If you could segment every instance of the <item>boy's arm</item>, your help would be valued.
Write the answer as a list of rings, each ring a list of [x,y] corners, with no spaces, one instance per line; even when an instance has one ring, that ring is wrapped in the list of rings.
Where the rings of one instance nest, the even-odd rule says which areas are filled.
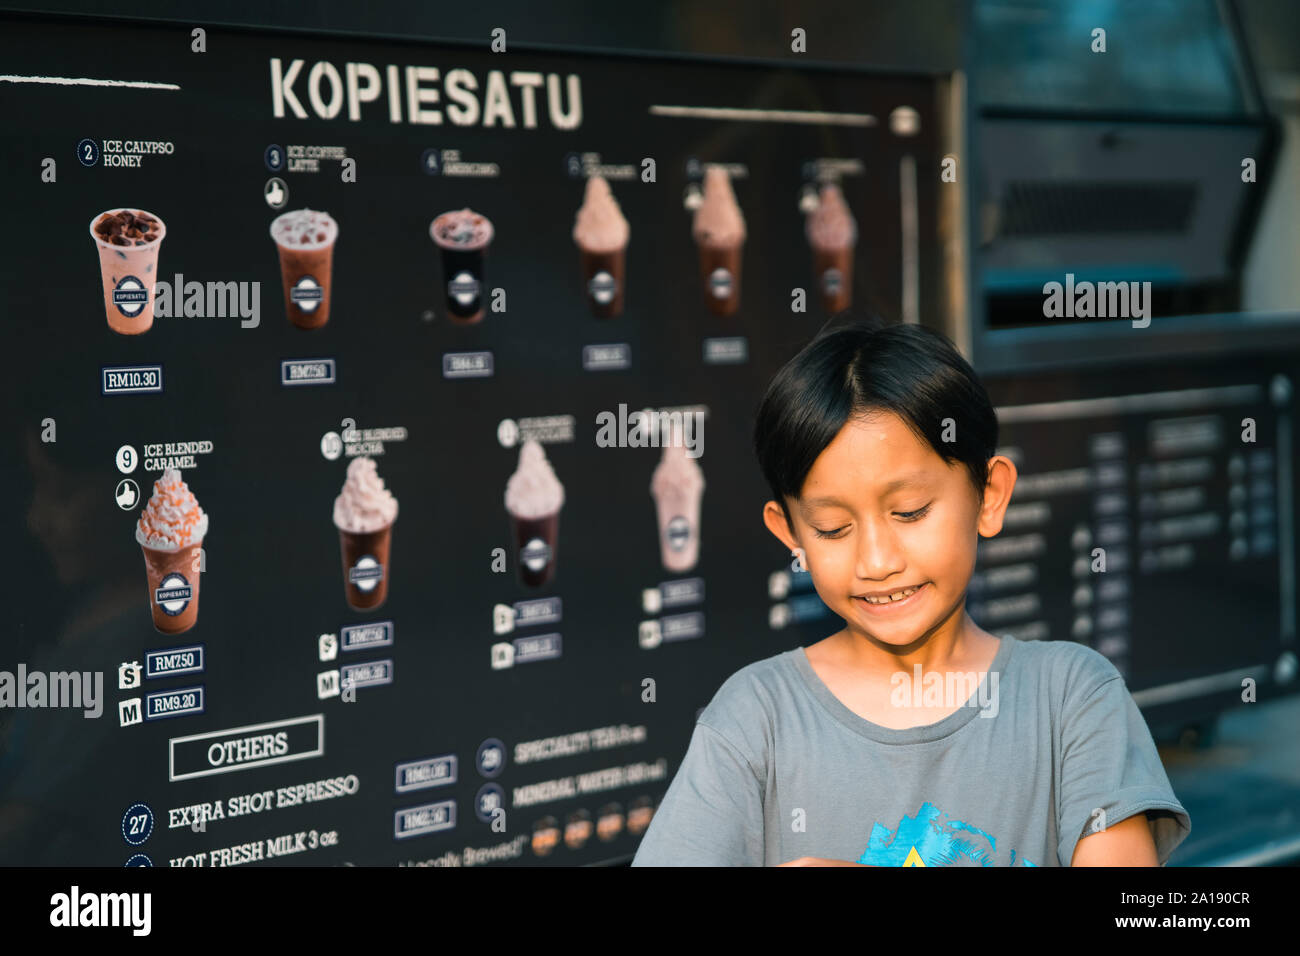
[[[853,866],[866,867],[875,865],[825,858],[801,857],[794,860],[778,864],[778,866],[785,867],[840,866]]]
[[[1058,858],[1061,865],[1161,866],[1190,831],[1190,818],[1173,793],[1146,723],[1117,671],[1103,657],[1103,682],[1081,699],[1067,699],[1061,728],[1058,806]]]
[[[1159,866],[1157,853],[1149,822],[1145,812],[1129,817],[1103,831],[1090,834],[1077,841],[1070,866]]]

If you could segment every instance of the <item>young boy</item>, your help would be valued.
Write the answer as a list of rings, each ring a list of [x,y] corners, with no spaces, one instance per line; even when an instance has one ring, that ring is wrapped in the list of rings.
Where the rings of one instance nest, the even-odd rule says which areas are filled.
[[[1024,641],[983,631],[964,611],[979,538],[998,534],[1018,476],[1014,463],[995,452],[999,428],[990,400],[971,367],[943,336],[923,327],[857,320],[843,312],[774,377],[758,409],[754,445],[774,498],[763,507],[764,523],[806,569],[820,598],[847,626],[823,640],[750,664],[727,679],[698,720],[685,757],[640,846],[632,865],[1127,865],[1161,866],[1190,831],[1190,818],[1172,791],[1147,727],[1115,666],[1090,647],[1069,641]]]

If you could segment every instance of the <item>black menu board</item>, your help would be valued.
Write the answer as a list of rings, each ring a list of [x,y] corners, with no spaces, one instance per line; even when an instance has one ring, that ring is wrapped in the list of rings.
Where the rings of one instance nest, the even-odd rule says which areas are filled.
[[[379,42],[163,25],[9,17],[3,29],[3,167],[10,238],[3,258],[5,566],[10,623],[0,647],[0,863],[50,865],[447,865],[587,863],[628,859],[679,763],[697,713],[735,669],[834,630],[815,594],[759,520],[766,492],[750,446],[753,410],[769,377],[826,321],[827,307],[851,301],[928,322],[938,314],[936,83],[929,79],[700,61]],[[835,184],[857,227],[846,248],[814,250],[805,228]],[[590,196],[588,245],[575,242],[575,218]]]

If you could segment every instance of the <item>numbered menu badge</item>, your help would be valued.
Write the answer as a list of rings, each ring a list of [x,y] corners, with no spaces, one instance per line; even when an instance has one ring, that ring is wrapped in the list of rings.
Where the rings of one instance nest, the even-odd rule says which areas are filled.
[[[481,775],[490,779],[499,776],[505,765],[506,759],[506,751],[505,746],[501,740],[494,738],[488,738],[479,745],[476,754],[476,767]]]

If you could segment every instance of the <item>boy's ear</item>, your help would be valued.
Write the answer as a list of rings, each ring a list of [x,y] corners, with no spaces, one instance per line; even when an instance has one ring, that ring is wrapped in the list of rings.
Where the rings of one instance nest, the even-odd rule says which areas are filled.
[[[799,545],[792,532],[783,509],[776,500],[770,500],[764,505],[763,516],[764,522],[770,531],[789,549],[793,552]]]
[[[980,506],[977,530],[982,537],[993,537],[1001,531],[1005,513],[1010,502],[1018,474],[1015,464],[1008,457],[999,455],[989,459],[989,475],[983,500]]]

